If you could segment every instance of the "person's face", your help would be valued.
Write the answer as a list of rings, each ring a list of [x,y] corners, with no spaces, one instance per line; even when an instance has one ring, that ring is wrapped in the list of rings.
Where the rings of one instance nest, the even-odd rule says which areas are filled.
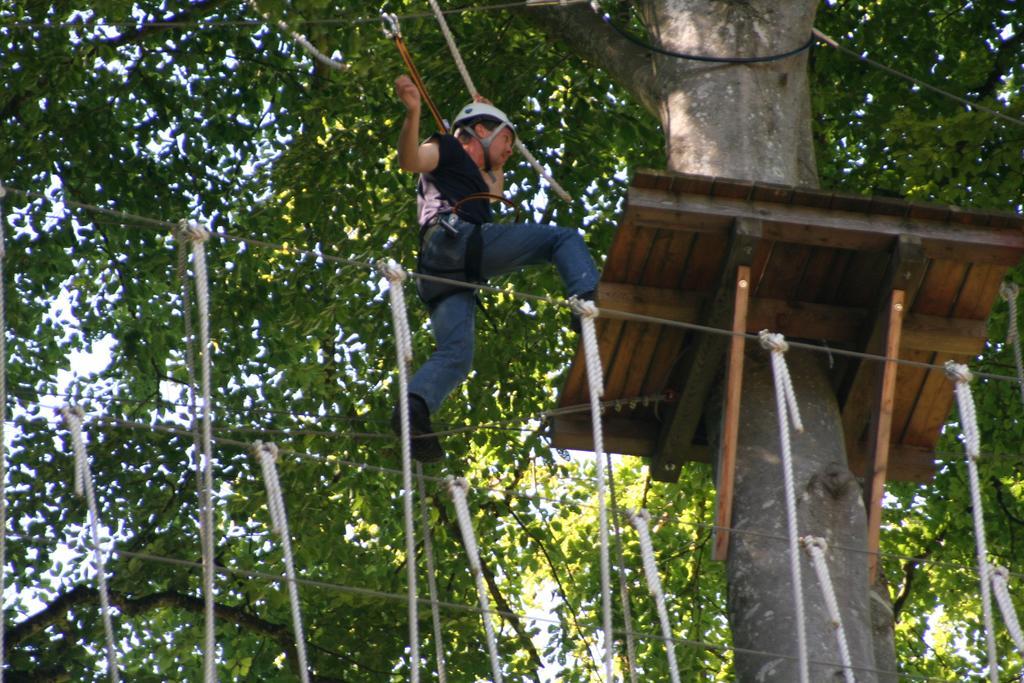
[[[492,165],[502,167],[512,155],[514,150],[514,134],[506,127],[499,130],[492,140],[490,146],[490,155]],[[492,134],[481,124],[477,124],[476,129],[481,138],[485,138]]]

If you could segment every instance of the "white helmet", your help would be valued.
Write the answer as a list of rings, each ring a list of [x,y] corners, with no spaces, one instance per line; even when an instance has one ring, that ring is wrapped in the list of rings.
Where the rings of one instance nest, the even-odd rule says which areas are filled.
[[[504,112],[493,105],[481,102],[472,102],[461,109],[454,119],[453,127],[458,128],[464,126],[471,128],[472,124],[478,121],[492,121],[501,124],[492,134],[492,135],[505,126],[512,132],[514,138],[517,134],[515,128]]]

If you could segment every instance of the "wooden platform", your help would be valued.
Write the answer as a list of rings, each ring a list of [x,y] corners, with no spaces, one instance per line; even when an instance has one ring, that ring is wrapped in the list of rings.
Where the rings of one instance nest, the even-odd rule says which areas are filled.
[[[1020,216],[715,178],[644,171],[634,176],[619,229],[607,258],[597,296],[598,306],[730,330],[732,326],[738,267],[749,266],[749,307],[744,325],[749,333],[767,329],[831,348],[885,353],[886,333],[895,326],[899,358],[940,364],[951,358],[964,363],[982,349],[986,336],[986,322],[1006,272],[1024,256],[1024,219]],[[682,460],[710,460],[702,412],[713,386],[722,383],[728,337],[650,323],[600,317],[597,322],[608,400],[663,396],[662,402],[622,406],[606,415],[605,441],[608,451],[647,457],[655,480],[675,481]],[[933,447],[952,404],[952,388],[942,371],[898,365],[891,400],[887,478],[924,481],[933,474]],[[832,380],[842,409],[850,464],[855,473],[864,474],[873,451],[869,423],[880,392],[883,364],[833,356]],[[555,418],[552,443],[559,448],[593,450],[588,412]],[[589,401],[581,349],[561,390],[559,406],[574,406]],[[901,292],[903,303],[894,307],[893,292]]]

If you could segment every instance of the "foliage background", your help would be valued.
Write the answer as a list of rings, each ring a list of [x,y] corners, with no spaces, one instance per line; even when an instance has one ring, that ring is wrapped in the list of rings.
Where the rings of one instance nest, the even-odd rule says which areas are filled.
[[[355,594],[338,585],[404,594],[404,552],[397,478],[351,463],[398,467],[398,448],[387,427],[395,379],[389,308],[381,279],[367,269],[303,255],[309,248],[346,259],[415,261],[413,178],[397,171],[393,148],[402,113],[391,92],[402,63],[379,29],[377,5],[359,0],[261,1],[261,11],[284,19],[351,68],[325,70],[242,2],[41,2],[0,3],[0,180],[47,198],[8,193],[5,203],[8,378],[13,429],[8,428],[7,661],[11,680],[102,680],[102,630],[84,536],[85,509],[72,493],[70,447],[52,409],[67,401],[82,403],[104,521],[121,551],[110,562],[124,674],[129,680],[200,680],[201,603],[197,568],[153,561],[149,556],[199,561],[189,435],[116,426],[109,421],[186,425],[188,398],[176,243],[166,230],[62,204],[69,199],[163,220],[202,219],[216,231],[268,242],[265,248],[214,239],[208,244],[210,273],[217,448],[218,563],[230,569],[282,572],[279,547],[271,533],[255,460],[231,441],[272,440],[296,453],[280,465],[299,572],[333,586],[301,589],[312,663],[321,680],[391,681],[407,679],[405,605],[399,600]],[[445,437],[453,458],[445,471],[470,476],[475,524],[494,589],[515,613],[550,612],[561,624],[516,620],[503,623],[501,647],[508,680],[596,680],[596,520],[587,459],[549,449],[541,425],[520,420],[550,406],[575,345],[564,310],[489,295],[489,316],[481,319],[475,374],[436,419],[455,427],[499,423]],[[449,20],[480,90],[516,116],[528,147],[545,158],[578,203],[549,202],[523,163],[510,172],[514,196],[544,218],[582,229],[596,258],[607,252],[630,170],[663,165],[662,137],[655,120],[569,46],[532,28],[527,10],[454,13]],[[817,153],[823,187],[1020,212],[1024,129],[919,90],[819,44],[811,58]],[[940,445],[941,470],[927,486],[892,485],[887,503],[884,566],[897,609],[897,647],[904,673],[959,681],[977,674],[983,656],[968,497],[955,430]],[[816,25],[849,47],[936,85],[1021,117],[1021,29],[1014,1],[877,1],[823,3]],[[722,570],[707,559],[714,491],[709,470],[692,465],[674,486],[649,482],[640,461],[621,459],[616,491],[624,507],[649,506],[676,636],[728,646]],[[286,595],[266,580],[235,573],[220,581],[219,660],[223,680],[295,680]],[[1024,490],[1019,474],[1022,408],[1016,386],[983,380],[976,389],[987,458],[982,465],[991,556],[1011,569],[1020,565]],[[467,97],[425,2],[397,2],[406,37],[442,111],[453,112]],[[450,505],[434,484],[430,502],[443,600],[476,604]],[[470,611],[444,611],[450,679],[480,680],[489,676],[478,615]],[[729,680],[729,651],[679,644],[684,680]],[[627,533],[625,547],[637,632],[655,633],[658,622],[643,585],[636,543]],[[1005,304],[998,304],[990,324],[992,341],[976,365],[999,375],[1012,373]],[[661,641],[645,637],[638,643],[643,680],[668,676]],[[558,293],[554,272],[536,271],[498,284],[523,291]],[[82,352],[103,348],[111,353],[105,369],[60,382]],[[413,308],[417,363],[431,350],[423,309]],[[1019,675],[1023,664],[1000,627],[1005,677]]]

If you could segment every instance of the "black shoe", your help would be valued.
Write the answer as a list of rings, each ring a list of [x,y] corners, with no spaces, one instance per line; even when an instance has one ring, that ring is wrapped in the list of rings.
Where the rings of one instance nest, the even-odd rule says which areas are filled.
[[[570,322],[570,328],[578,334],[581,334],[582,326],[580,316],[573,311]],[[591,290],[574,296],[582,301],[596,301],[596,290]]]
[[[420,396],[413,394],[408,395],[411,442],[411,454],[412,458],[422,463],[433,463],[444,459],[445,453],[437,436],[433,434],[434,431],[430,421],[429,410],[424,400]],[[393,410],[391,422],[393,431],[401,437],[400,406],[396,405]]]

